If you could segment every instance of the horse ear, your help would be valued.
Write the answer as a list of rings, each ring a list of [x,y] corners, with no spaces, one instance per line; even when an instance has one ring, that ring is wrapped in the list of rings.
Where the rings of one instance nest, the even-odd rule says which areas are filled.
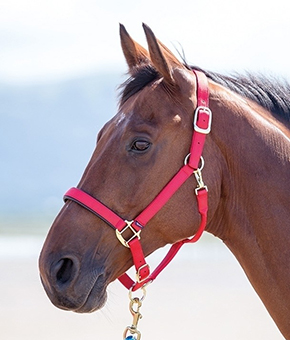
[[[149,55],[146,49],[144,48],[132,39],[125,28],[124,25],[120,24],[120,32],[121,44],[124,55],[126,60],[129,67],[129,71],[132,75],[133,74],[138,66],[145,63],[149,64]]]
[[[147,39],[150,56],[152,62],[157,71],[162,75],[166,82],[170,84],[174,84],[175,82],[173,75],[173,67],[175,66],[184,67],[181,62],[177,59],[169,49],[157,39],[151,29],[147,25],[143,23],[143,27]]]

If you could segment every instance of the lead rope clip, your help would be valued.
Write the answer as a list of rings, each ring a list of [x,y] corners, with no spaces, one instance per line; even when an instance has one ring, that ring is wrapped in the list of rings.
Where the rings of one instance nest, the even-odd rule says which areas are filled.
[[[132,298],[132,289],[130,289],[129,294],[130,303],[129,304],[129,308],[130,312],[133,317],[132,325],[131,326],[127,326],[123,334],[123,340],[140,340],[141,338],[141,333],[137,328],[139,320],[143,317],[142,316],[140,312],[140,309],[142,305],[143,300],[145,299],[146,293],[145,287],[142,287],[143,296],[141,298],[137,297]]]
[[[197,186],[195,190],[195,193],[198,197],[198,191],[204,189],[207,191],[208,191],[208,189],[206,185],[204,184],[202,176],[202,170],[204,166],[204,160],[202,156],[201,155],[200,161],[201,159],[201,164],[200,168],[197,169],[193,171],[193,173],[195,176],[197,182]]]

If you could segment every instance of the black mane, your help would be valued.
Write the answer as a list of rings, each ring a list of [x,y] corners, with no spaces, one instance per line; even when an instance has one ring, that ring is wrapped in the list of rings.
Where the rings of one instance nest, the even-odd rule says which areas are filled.
[[[280,80],[274,77],[267,77],[257,74],[252,74],[229,76],[222,75],[213,72],[203,71],[208,78],[242,96],[252,100],[257,103],[270,112],[289,122],[290,120],[290,84],[285,80]]]
[[[135,94],[140,91],[150,83],[156,80],[161,77],[160,76],[158,72],[157,72],[155,68],[148,64],[144,66],[139,68],[134,75],[128,78],[120,87],[123,90],[121,94],[121,98],[120,103],[122,104],[126,102],[129,98]]]
[[[201,70],[199,67],[189,67],[192,69],[197,69],[203,71],[208,78],[242,96],[252,100],[260,105],[268,111],[286,121],[290,122],[290,84],[284,80],[280,80],[273,77],[266,77],[262,75],[254,75],[252,74],[228,76],[213,72]],[[121,87],[123,90],[121,93],[121,104],[125,103],[130,97],[143,89],[148,84],[160,78],[159,73],[150,65],[146,65],[138,69],[135,74],[122,84]]]

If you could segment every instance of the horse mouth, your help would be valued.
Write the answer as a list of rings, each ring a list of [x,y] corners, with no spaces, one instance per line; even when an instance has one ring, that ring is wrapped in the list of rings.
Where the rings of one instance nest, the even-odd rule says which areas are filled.
[[[85,298],[84,302],[78,307],[71,310],[77,313],[90,313],[98,310],[104,307],[105,304],[107,300],[107,297],[106,286],[102,285],[100,285],[99,281],[103,281],[103,276],[101,275],[97,280],[90,290]]]
[[[72,311],[78,313],[90,313],[99,310],[105,305],[107,298],[107,293],[106,291],[107,285],[104,273],[100,274],[88,275],[70,283],[61,285],[57,284],[53,285],[42,277],[41,280],[48,296],[52,303],[58,308],[68,311]]]

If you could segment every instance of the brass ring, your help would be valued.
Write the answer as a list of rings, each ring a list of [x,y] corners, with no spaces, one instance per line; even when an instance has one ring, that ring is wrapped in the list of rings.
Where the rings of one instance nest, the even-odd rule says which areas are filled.
[[[204,159],[201,155],[200,159],[201,165],[197,170],[201,170],[200,171],[204,168],[205,161],[204,163]],[[187,165],[189,160],[189,156],[190,158],[191,153],[188,153],[185,158],[184,161],[184,165]]]
[[[144,301],[144,300],[146,296],[146,287],[145,289],[146,283],[145,285],[141,287],[141,288],[143,295],[142,294],[141,298],[138,298],[140,302]],[[134,287],[131,287],[129,291],[129,297],[130,301],[135,302],[135,300],[133,299],[136,299],[132,297],[132,288]]]

